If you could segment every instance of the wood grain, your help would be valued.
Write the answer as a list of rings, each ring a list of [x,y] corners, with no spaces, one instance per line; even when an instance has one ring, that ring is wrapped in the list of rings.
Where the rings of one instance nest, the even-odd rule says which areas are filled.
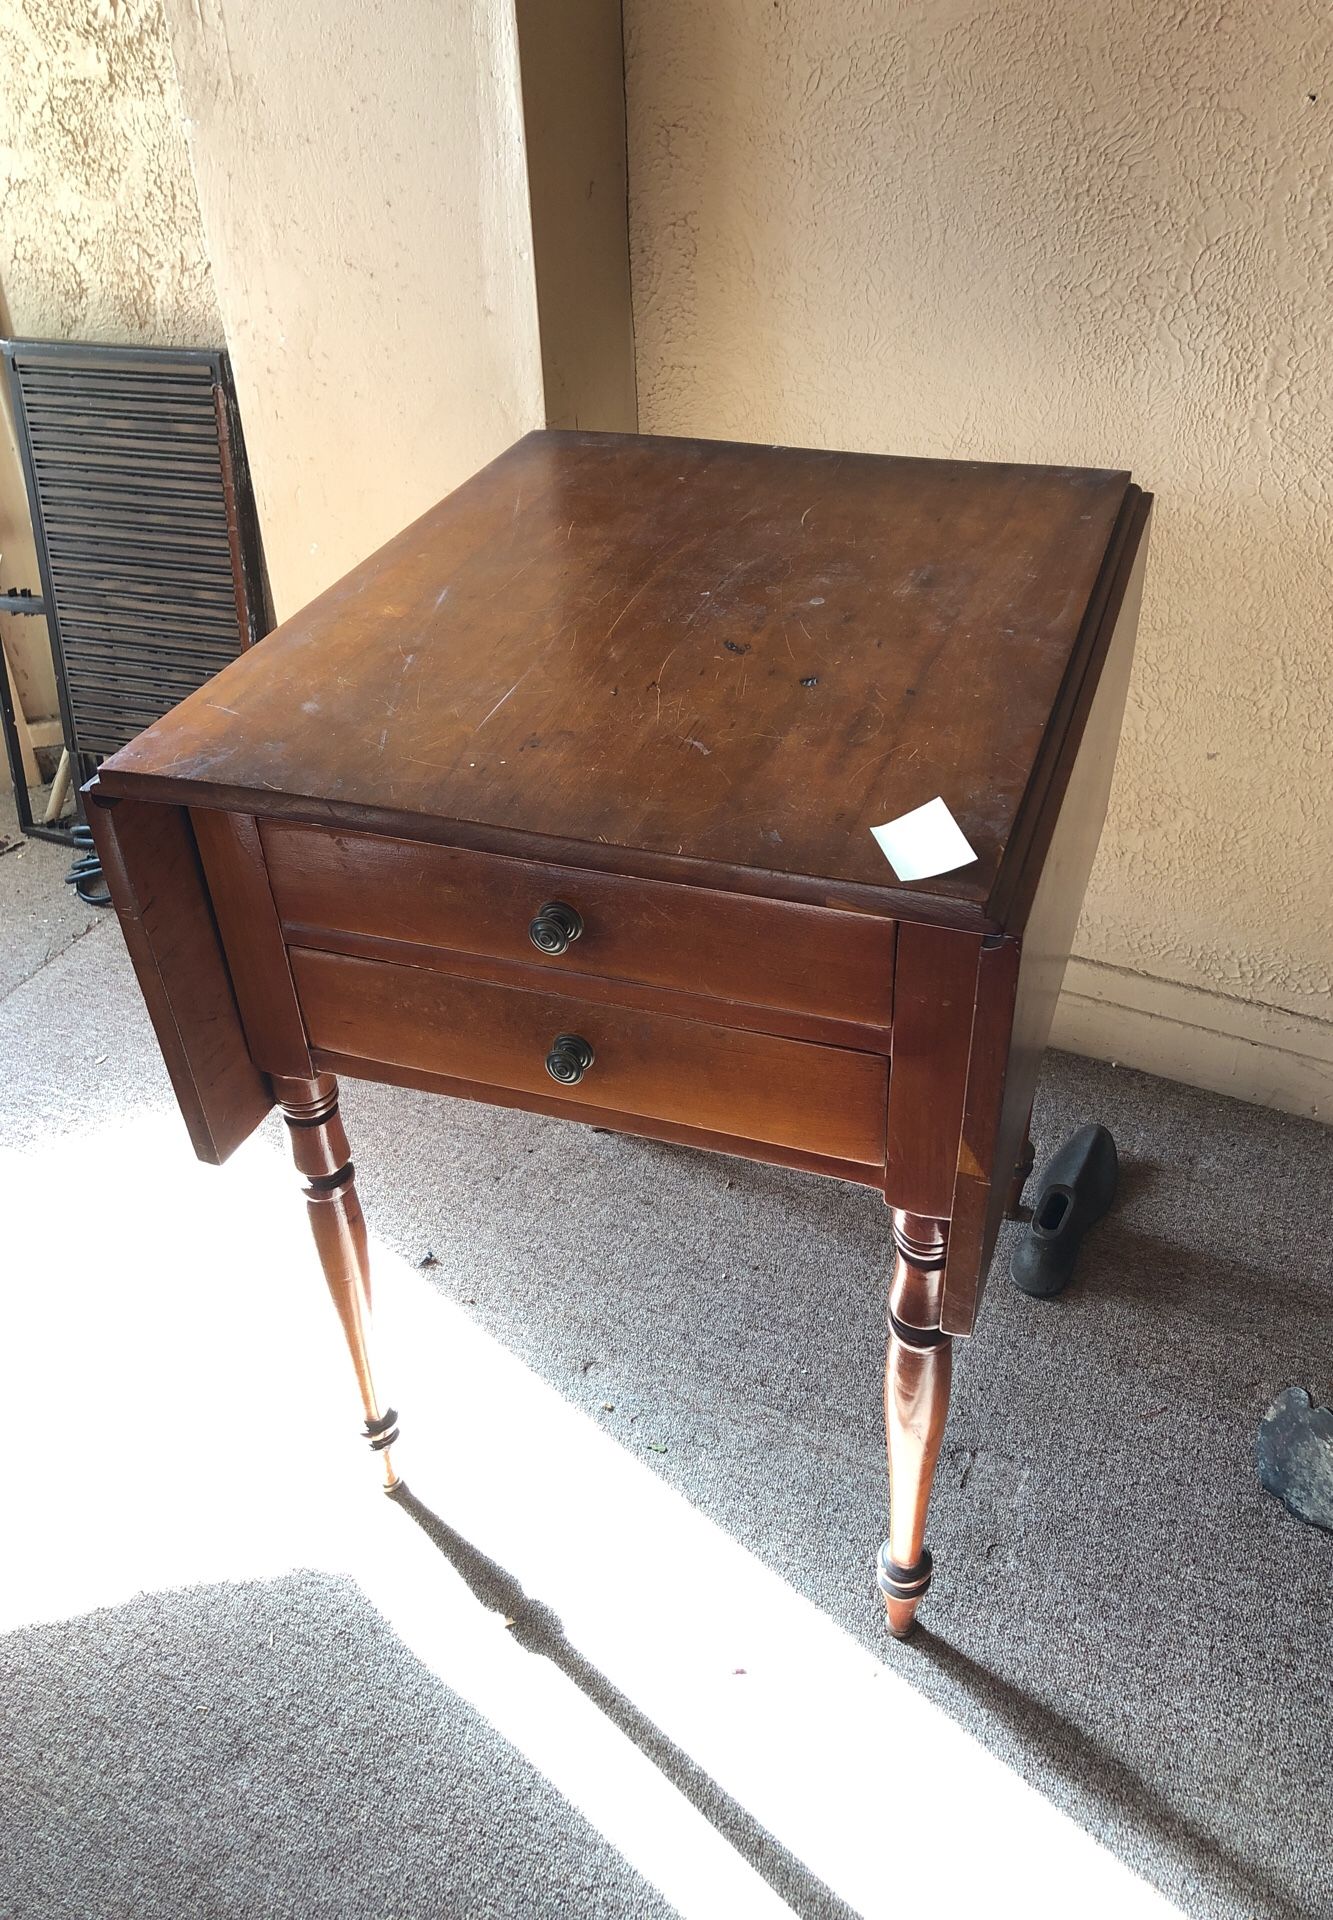
[[[274,899],[288,933],[327,929],[521,963],[559,977],[573,975],[662,986],[728,1002],[785,1009],[886,1028],[891,1022],[894,926],[890,920],[494,856],[400,839],[332,832],[308,826],[270,821],[260,828]],[[582,919],[582,932],[562,956],[545,956],[529,940],[528,926],[540,907],[553,899],[570,904]]]
[[[746,892],[801,883],[912,917],[984,924],[1019,811],[1039,817],[1059,699],[1080,676],[1088,610],[1129,488],[1125,473],[920,460],[636,436],[542,432],[529,435],[107,764],[108,792],[152,780],[162,793],[238,810],[419,834],[415,822],[437,822],[447,840],[507,853],[586,846],[655,865],[653,874]],[[971,867],[912,886],[897,885],[869,829],[940,793],[979,855]]]
[[[770,1142],[756,1141],[657,1118],[531,1092],[508,1089],[393,1063],[375,1062],[317,1047],[312,1053],[317,1067],[343,1080],[355,1078],[577,1122],[607,1132],[627,1134],[670,1145],[740,1158],[876,1188],[882,1183],[880,1166],[844,1160]]]
[[[580,973],[562,974],[555,979],[542,967],[485,955],[473,955],[361,934],[333,932],[294,922],[286,930],[289,944],[399,965],[431,968],[459,977],[540,992],[564,985],[584,1003],[616,1005],[809,1041],[819,1044],[891,1054],[891,1027],[856,1024],[806,1012],[711,999],[699,993]]]
[[[315,1050],[411,1067],[443,1076],[584,1103],[862,1164],[883,1164],[888,1063],[881,1057],[607,1006],[594,1007],[569,996],[538,994],[306,949],[292,949],[291,963],[308,1033]],[[595,1051],[595,1062],[580,1085],[556,1086],[544,1064],[554,1038],[565,1031],[583,1035]]]
[[[123,934],[192,1145],[199,1159],[219,1165],[248,1137],[274,1104],[270,1083],[251,1058],[188,817],[181,808],[124,800],[106,803],[95,779],[84,791],[86,813]]]
[[[947,1219],[952,1202],[967,1077],[980,938],[966,933],[905,923],[899,932],[892,1075],[889,1093],[885,1195],[890,1206],[910,1214]]]
[[[355,1183],[355,1174],[340,1113],[337,1082],[327,1074],[306,1080],[275,1077],[275,1091],[281,1103],[297,1169],[304,1177],[308,1219],[329,1293],[339,1318],[360,1391],[364,1416],[363,1434],[379,1458],[386,1492],[399,1485],[390,1450],[398,1435],[396,1411],[381,1406],[371,1367],[370,1332],[372,1301],[368,1234]]]
[[[266,1072],[306,1080],[313,1072],[280,926],[266,874],[263,851],[255,820],[250,816],[193,809],[191,819],[207,879],[252,1056]]]

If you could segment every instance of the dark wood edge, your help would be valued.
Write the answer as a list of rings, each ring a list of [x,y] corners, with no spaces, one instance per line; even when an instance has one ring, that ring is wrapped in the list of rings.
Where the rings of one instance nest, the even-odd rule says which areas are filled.
[[[819,1175],[874,1188],[882,1183],[882,1170],[874,1166],[826,1158],[767,1143],[758,1143],[635,1115],[561,1101],[556,1098],[470,1082],[321,1049],[311,1049],[316,1068],[343,1078],[357,1078],[602,1127],[612,1133],[622,1133]]]
[[[947,1219],[952,1198],[966,1091],[967,1066],[981,940],[953,929],[902,927],[896,945],[892,1055],[886,1122],[885,1200],[891,1208],[930,1218]]]
[[[290,969],[289,956],[273,895],[262,841],[253,816],[205,811],[190,818],[252,1058],[269,1074],[305,1079],[312,1072],[305,1028]]]
[[[83,789],[85,809],[122,932],[174,1091],[197,1158],[220,1165],[262,1120],[273,1105],[272,1085],[251,1059],[189,816],[182,808],[151,809],[102,797],[96,778]],[[175,883],[162,893],[172,857],[178,862]],[[137,822],[120,813],[123,804],[140,816]],[[151,844],[137,846],[148,832]]]
[[[798,1011],[720,998],[637,981],[447,949],[375,935],[338,931],[292,921],[282,922],[286,945],[439,972],[456,977],[543,993],[563,993],[588,1002],[670,1015],[706,1024],[886,1056],[891,1053],[891,1028],[887,1025],[861,1025],[829,1016],[802,1015]]]
[[[1084,724],[1095,693],[1152,505],[1152,497],[1131,484],[1127,489],[1077,644],[1073,650],[984,911],[997,929],[1020,933],[1027,916],[1082,738]]]
[[[516,445],[522,445],[533,440],[556,440],[569,444],[596,447],[628,439],[649,437],[655,442],[752,454],[755,450],[756,442],[713,437],[660,434],[643,435],[642,430],[625,430],[544,427],[530,430]],[[938,463],[935,456],[886,453],[882,452],[776,443],[777,450],[833,463],[848,461],[918,466]],[[1066,462],[988,461],[977,463],[1000,471],[1066,473],[1072,470]],[[1074,470],[1128,481],[1131,473],[1126,469],[1089,467]]]
[[[1016,1029],[1024,1024],[1022,989],[1024,939],[1010,936],[981,945],[962,1127],[953,1193],[941,1326],[951,1336],[965,1336],[973,1329],[1017,1157],[1022,1147],[1021,1123],[1033,1089],[1045,1027],[1039,1040]],[[1153,502],[1138,490],[1102,603],[1096,651],[1078,690],[1077,703],[1068,720],[1044,805],[1043,817],[1014,902],[1014,915],[1025,927],[1057,834],[1061,816],[1131,586],[1146,560],[1146,530]],[[1009,1082],[1015,1071],[1015,1046],[1021,1046],[1027,1059],[1028,1080],[1018,1106],[1009,1098]],[[1128,639],[1130,665],[1134,635]]]
[[[170,803],[203,810],[234,812],[346,832],[450,846],[524,861],[557,865],[853,912],[984,933],[996,930],[978,908],[966,901],[915,894],[906,889],[729,866],[616,845],[582,842],[480,824],[171,777],[123,770],[108,761],[99,774],[107,794]]]
[[[1022,945],[1013,937],[982,945],[979,954],[965,1093],[952,1198],[940,1322],[941,1330],[954,1337],[971,1334],[985,1281],[984,1267],[992,1244],[991,1221],[997,1222],[1014,1168],[995,1165],[1000,1139]]]

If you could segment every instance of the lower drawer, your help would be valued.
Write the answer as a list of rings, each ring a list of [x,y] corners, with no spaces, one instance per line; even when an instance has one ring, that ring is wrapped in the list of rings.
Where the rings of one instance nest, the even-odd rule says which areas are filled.
[[[885,1152],[888,1064],[884,1057],[695,1021],[452,977],[446,974],[296,947],[289,957],[312,1049],[505,1089],[536,1094],[853,1163],[882,1166]],[[554,1078],[545,1063],[561,1035],[581,1038],[593,1056],[580,1078],[572,1084]]]

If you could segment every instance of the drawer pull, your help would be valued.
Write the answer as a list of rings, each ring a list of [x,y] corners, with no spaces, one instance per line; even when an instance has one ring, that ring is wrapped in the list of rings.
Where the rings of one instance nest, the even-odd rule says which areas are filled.
[[[577,1085],[594,1061],[594,1053],[590,1044],[578,1034],[559,1034],[553,1041],[545,1063],[548,1074],[561,1085]]]
[[[566,904],[556,901],[545,903],[531,922],[529,928],[529,937],[533,945],[545,954],[556,956],[563,954],[572,942],[579,938],[583,930],[583,923],[577,911]]]

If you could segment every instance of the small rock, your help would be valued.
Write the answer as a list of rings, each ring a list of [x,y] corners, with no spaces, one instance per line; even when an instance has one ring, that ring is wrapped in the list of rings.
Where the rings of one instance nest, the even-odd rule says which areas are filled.
[[[1300,1520],[1333,1532],[1333,1408],[1315,1405],[1306,1389],[1290,1387],[1278,1396],[1260,1423],[1256,1445],[1256,1464],[1261,1485],[1283,1501],[1288,1510]]]

